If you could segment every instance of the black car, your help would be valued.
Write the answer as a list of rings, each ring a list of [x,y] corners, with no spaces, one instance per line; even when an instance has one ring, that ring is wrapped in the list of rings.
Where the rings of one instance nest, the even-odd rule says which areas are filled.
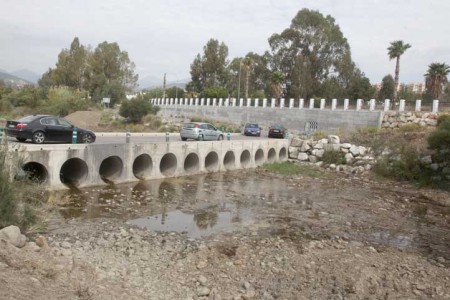
[[[283,125],[279,124],[274,124],[269,127],[269,130],[268,137],[271,138],[273,137],[284,138],[287,131],[285,127]]]
[[[74,128],[77,132],[77,143],[93,143],[96,138],[95,134],[91,131],[86,129],[78,128],[65,119],[56,116],[46,115],[30,115],[15,121],[6,121],[6,134],[11,137],[15,137],[18,141],[23,142],[30,139],[33,143],[40,144],[47,142],[57,142],[72,143]]]

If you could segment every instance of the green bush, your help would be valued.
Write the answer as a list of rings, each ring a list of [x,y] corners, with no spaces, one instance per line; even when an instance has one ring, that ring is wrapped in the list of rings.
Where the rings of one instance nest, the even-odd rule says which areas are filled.
[[[334,164],[339,165],[346,164],[345,155],[343,152],[334,150],[327,150],[329,151],[325,151],[323,155],[322,160],[325,164]]]
[[[135,98],[128,101],[123,101],[120,108],[119,113],[122,117],[127,118],[128,122],[135,123],[141,122],[142,117],[148,114],[154,114],[156,115],[160,108],[158,106],[154,106],[148,101],[141,98]]]
[[[445,164],[450,164],[450,117],[445,117],[438,120],[438,126],[435,131],[431,133],[427,140],[430,149],[435,150],[435,154],[434,156],[438,162],[447,163]]]

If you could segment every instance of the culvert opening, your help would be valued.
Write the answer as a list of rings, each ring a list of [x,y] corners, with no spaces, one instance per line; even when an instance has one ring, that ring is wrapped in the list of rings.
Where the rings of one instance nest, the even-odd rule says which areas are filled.
[[[240,163],[243,168],[245,168],[249,167],[251,160],[251,156],[249,151],[248,150],[244,150],[241,154],[240,159]]]
[[[133,173],[135,177],[142,180],[147,178],[150,177],[153,167],[153,162],[151,157],[147,154],[142,154],[137,157],[136,158],[133,163]]]
[[[199,158],[197,154],[195,153],[191,153],[187,155],[184,162],[184,169],[186,173],[190,174],[198,172],[199,168]]]
[[[276,158],[276,152],[274,148],[270,148],[268,152],[268,162],[271,163],[275,162]]]
[[[284,147],[280,149],[279,155],[279,159],[280,161],[284,161],[287,160],[287,151],[285,147]]]
[[[48,172],[44,165],[41,164],[36,162],[28,162],[22,166],[22,169],[18,171],[16,175],[15,174],[14,179],[19,180],[29,180],[37,183],[41,183],[45,182],[48,178]]]
[[[223,163],[226,170],[231,170],[235,169],[235,155],[233,151],[227,151],[224,157]]]
[[[208,154],[205,159],[205,169],[210,172],[212,172],[217,171],[219,162],[219,158],[217,153],[213,151],[209,153]]]
[[[85,161],[79,158],[71,158],[65,162],[62,166],[60,170],[60,179],[63,184],[70,186],[78,186],[84,181],[88,174],[88,167]]]
[[[112,156],[103,160],[100,166],[99,172],[100,176],[104,182],[109,183],[114,182],[115,179],[119,177],[122,173],[123,167],[123,163],[119,156]]]
[[[174,174],[177,168],[177,160],[176,156],[172,153],[166,153],[162,158],[160,164],[160,171],[162,175],[166,176],[170,176]]]
[[[255,154],[255,162],[256,166],[259,166],[263,164],[264,162],[264,153],[262,149],[258,149]]]

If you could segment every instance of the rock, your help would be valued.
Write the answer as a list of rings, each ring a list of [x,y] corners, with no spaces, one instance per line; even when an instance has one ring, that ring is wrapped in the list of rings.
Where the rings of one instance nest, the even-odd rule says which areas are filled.
[[[301,147],[303,143],[303,140],[298,138],[299,137],[294,137],[291,141],[291,147]]]
[[[324,144],[322,143],[316,143],[318,144],[314,145],[314,149],[323,149],[324,148]]]
[[[202,286],[201,286],[197,288],[197,296],[201,297],[206,296],[208,296],[210,293],[210,289],[206,287]]]
[[[297,159],[301,161],[307,161],[309,158],[308,154],[303,152],[301,152],[300,154],[299,152]]]
[[[312,151],[312,155],[315,155],[318,159],[319,157],[319,159],[323,157],[325,150],[321,149],[315,149]]]
[[[43,236],[39,236],[38,239],[37,237],[35,242],[36,244],[37,245],[44,250],[49,250],[49,246],[45,237]]]
[[[340,140],[339,136],[335,135],[329,135],[328,138],[328,142],[331,144],[340,144]]]
[[[65,241],[64,241],[60,244],[61,248],[68,249],[72,248],[71,247],[71,244],[69,242]]]
[[[352,145],[349,150],[352,155],[355,156],[359,156],[360,154],[359,147],[358,147],[354,145]]]
[[[0,239],[2,239],[10,243],[16,247],[20,248],[24,247],[26,243],[26,239],[25,235],[21,234],[19,227],[12,225],[9,226],[4,228],[0,230]]]
[[[205,261],[201,261],[197,264],[196,268],[197,266],[197,269],[202,269],[206,267],[207,267],[207,262]]]
[[[315,163],[319,160],[318,159],[316,156],[312,155],[311,154],[308,158],[311,163]]]
[[[352,146],[350,143],[343,143],[342,145],[341,143],[341,148],[348,149]]]
[[[345,160],[347,164],[351,164],[353,162],[354,158],[352,154],[351,153],[347,153],[346,155],[345,153]]]
[[[299,153],[299,148],[295,147],[289,147],[289,158],[297,158]]]
[[[198,279],[198,283],[199,281],[200,285],[205,286],[207,282],[207,278],[205,276],[201,275],[200,275]]]
[[[311,149],[311,141],[307,140],[309,141],[304,141],[301,146],[300,148],[300,152],[306,152]]]

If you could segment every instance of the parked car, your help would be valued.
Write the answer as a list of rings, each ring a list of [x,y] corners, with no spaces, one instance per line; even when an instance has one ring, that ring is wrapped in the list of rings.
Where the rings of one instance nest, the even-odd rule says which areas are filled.
[[[255,123],[247,123],[244,125],[243,134],[246,136],[258,136],[258,138],[261,134],[261,129],[259,125]]]
[[[191,122],[189,123],[185,123],[182,128],[180,132],[181,140],[185,141],[188,139],[199,140],[197,141],[206,140],[223,140],[224,136],[222,131],[219,130],[214,126],[212,124],[200,122]]]
[[[276,137],[280,138],[284,138],[285,135],[287,131],[285,127],[283,125],[279,124],[274,124],[269,127],[269,131],[268,136],[269,138]]]
[[[14,121],[6,121],[6,134],[11,137],[15,137],[18,141],[23,142],[30,139],[33,143],[40,144],[47,142],[56,142],[71,143],[74,129],[76,127],[68,121],[57,116],[45,115],[30,115]],[[97,136],[90,130],[79,128],[77,126],[77,143],[93,143]]]

